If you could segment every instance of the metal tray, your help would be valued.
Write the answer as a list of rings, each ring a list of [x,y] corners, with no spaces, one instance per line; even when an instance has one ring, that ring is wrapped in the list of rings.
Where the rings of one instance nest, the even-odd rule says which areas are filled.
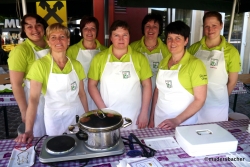
[[[84,141],[80,140],[73,134],[69,134],[69,136],[73,137],[76,140],[77,146],[73,151],[66,154],[60,155],[52,155],[48,153],[47,152],[45,149],[46,144],[49,139],[53,138],[53,136],[46,138],[44,142],[43,143],[41,151],[39,157],[39,161],[43,163],[57,162],[62,161],[76,160],[80,159],[84,159],[100,157],[115,155],[123,154],[125,152],[125,148],[123,142],[121,138],[120,139],[117,145],[116,145],[112,148],[108,150],[100,151],[94,151],[89,149],[85,146]]]

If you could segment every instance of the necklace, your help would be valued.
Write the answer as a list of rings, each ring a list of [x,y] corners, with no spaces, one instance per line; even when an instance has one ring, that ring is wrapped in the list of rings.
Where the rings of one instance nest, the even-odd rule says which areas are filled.
[[[153,46],[148,46],[145,44],[146,47],[150,49],[155,48],[157,45],[159,43],[155,43],[157,44]]]

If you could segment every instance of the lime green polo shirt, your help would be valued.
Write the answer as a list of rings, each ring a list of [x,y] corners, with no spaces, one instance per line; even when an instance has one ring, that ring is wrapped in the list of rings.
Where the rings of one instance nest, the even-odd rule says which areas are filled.
[[[34,62],[28,74],[27,75],[27,79],[36,81],[42,83],[42,92],[45,96],[46,93],[48,81],[49,76],[51,67],[52,59],[50,53],[48,54],[42,58]],[[84,80],[82,79],[86,78],[82,65],[76,60],[68,58],[72,61],[67,61],[67,62],[63,70],[61,70],[57,64],[55,62],[53,63],[52,72],[58,74],[67,74],[71,72],[72,70],[72,69],[71,63],[73,66],[79,78],[79,80]]]
[[[85,50],[87,49],[83,46],[82,42],[83,40],[82,38],[79,42],[71,46],[67,49],[67,53],[66,55],[71,58],[74,59],[76,59],[79,51],[80,49]],[[95,41],[97,45],[96,48],[96,50],[98,50],[102,51],[108,48],[100,44],[100,42],[96,39]]]
[[[166,56],[170,54],[170,53],[166,45],[166,44],[163,43],[160,38],[157,38],[158,42],[158,46],[154,49],[151,51],[148,50],[145,45],[144,42],[145,37],[143,36],[141,39],[141,40],[136,41],[130,44],[131,48],[141,53],[147,53],[150,57],[150,55],[156,53],[160,53],[161,51],[163,58],[168,57]]]
[[[9,70],[21,72],[23,72],[25,73],[24,78],[26,78],[26,76],[30,69],[32,65],[35,61],[36,59],[35,54],[32,48],[33,48],[37,51],[39,51],[45,49],[38,46],[37,46],[31,41],[27,38],[24,42],[19,45],[16,46],[9,54],[8,62]],[[47,44],[46,49],[50,47]]]
[[[180,64],[181,66],[178,76],[179,81],[182,86],[189,92],[193,95],[194,95],[193,88],[198,86],[205,85],[208,83],[207,78],[207,74],[205,66],[202,61],[192,55],[191,55],[187,50],[179,63],[174,65],[169,69],[172,70],[176,70],[179,68]],[[168,63],[171,57],[166,57],[161,61],[159,65],[159,69],[166,70],[168,70]]]
[[[208,48],[206,45],[205,41],[206,37],[204,36],[201,40],[197,42],[190,46],[190,47],[188,50],[191,54],[195,55],[195,54],[199,49],[200,47],[200,45],[202,50],[212,51],[213,50],[222,50],[223,47],[224,51],[224,58],[226,63],[225,65],[227,73],[232,72],[237,72],[241,71],[241,67],[240,56],[238,50],[231,44],[226,41],[225,37],[221,36],[222,41],[221,41],[220,45],[217,46],[212,48]]]
[[[99,81],[101,77],[108,59],[108,55],[110,55],[110,61],[108,62],[129,62],[130,60],[130,54],[137,74],[140,80],[142,81],[151,77],[152,76],[152,72],[147,59],[144,55],[134,50],[133,51],[129,45],[128,48],[128,52],[120,58],[120,60],[115,57],[112,52],[112,46],[113,48],[112,44],[109,48],[97,54],[92,60],[89,71],[88,76],[88,78]]]

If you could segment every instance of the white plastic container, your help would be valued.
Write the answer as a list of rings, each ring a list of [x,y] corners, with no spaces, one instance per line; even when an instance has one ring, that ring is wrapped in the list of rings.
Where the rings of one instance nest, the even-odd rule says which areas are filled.
[[[215,154],[231,152],[235,152],[237,149],[238,142],[236,138],[229,132],[223,128],[216,124],[203,124],[205,125],[184,126],[176,127],[175,136],[177,141],[180,146],[188,155],[193,156],[201,156]]]

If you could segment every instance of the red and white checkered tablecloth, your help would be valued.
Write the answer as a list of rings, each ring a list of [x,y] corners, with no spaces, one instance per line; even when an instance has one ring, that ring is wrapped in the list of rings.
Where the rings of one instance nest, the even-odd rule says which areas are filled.
[[[164,166],[175,167],[232,167],[234,166],[232,162],[228,161],[205,161],[203,157],[190,157],[180,148],[176,148],[178,149],[173,149],[158,151],[155,156]],[[250,152],[245,152],[241,147],[242,145],[246,145],[250,144],[250,134],[246,130],[250,120],[236,120],[234,121],[218,122],[217,124],[228,130],[239,140],[239,144],[237,152],[243,152],[249,156],[250,156]],[[125,131],[121,131],[121,136],[126,137],[132,132],[139,138],[143,139],[144,138],[162,136],[174,136],[174,130],[164,130],[156,128],[150,129],[142,129]],[[127,157],[125,153],[124,154],[115,156],[111,156],[98,158],[90,159],[88,165],[105,164],[113,162],[117,162],[122,159]],[[12,140],[0,140],[0,152],[7,151],[11,154],[12,151],[15,145],[18,145]],[[77,161],[71,161],[54,163],[55,166],[62,167],[81,166],[83,162]],[[167,157],[171,155],[175,155],[181,157],[182,162],[169,162]],[[5,159],[0,159],[0,167],[6,167],[9,161],[9,157],[3,158]],[[39,162],[38,157],[36,159],[34,166],[37,167],[41,167],[48,166],[48,164],[43,164]],[[211,155],[208,157],[218,157],[225,158],[226,156],[224,153],[219,155]],[[42,143],[44,139],[38,144],[38,150],[41,149]],[[37,137],[33,142],[34,145],[38,139]],[[130,149],[126,146],[126,153]],[[135,145],[136,149],[141,149]]]

